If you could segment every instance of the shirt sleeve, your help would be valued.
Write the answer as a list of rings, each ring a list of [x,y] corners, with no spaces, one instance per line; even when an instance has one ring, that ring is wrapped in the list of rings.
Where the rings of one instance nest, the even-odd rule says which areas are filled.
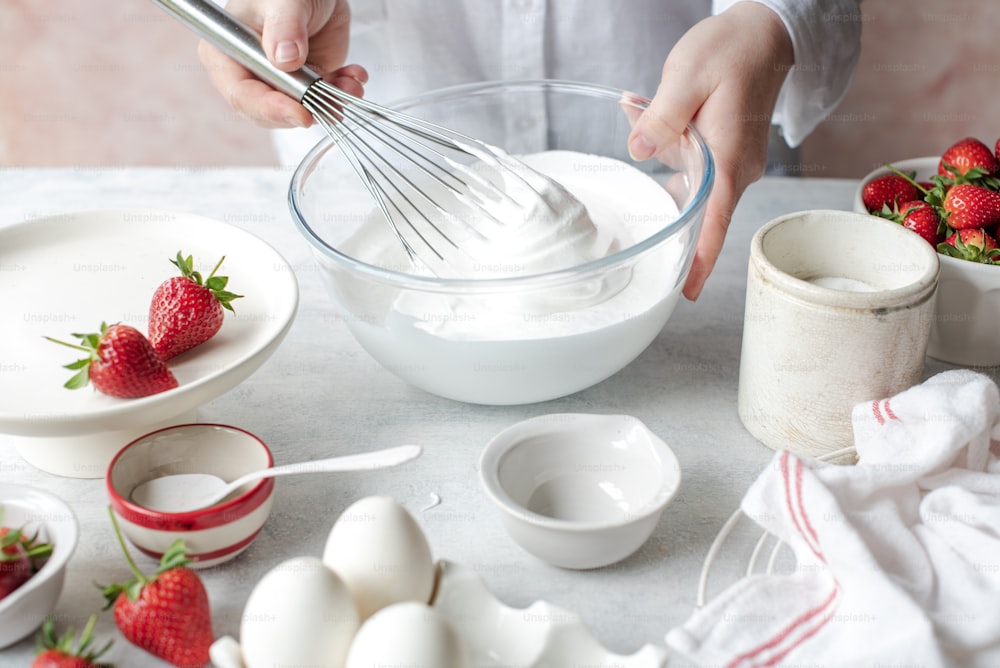
[[[793,44],[795,63],[785,80],[774,110],[773,123],[780,126],[786,142],[793,147],[797,146],[833,111],[843,98],[853,78],[860,53],[863,18],[859,0],[713,0],[713,13],[717,15],[739,1],[753,1],[768,7],[778,15],[786,27]]]

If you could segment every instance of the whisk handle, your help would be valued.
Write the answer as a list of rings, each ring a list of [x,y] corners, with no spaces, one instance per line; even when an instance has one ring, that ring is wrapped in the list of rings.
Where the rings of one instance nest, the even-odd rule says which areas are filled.
[[[247,68],[268,84],[300,101],[307,89],[321,76],[310,69],[305,67],[293,72],[284,72],[273,65],[268,59],[261,45],[259,34],[210,0],[152,0],[153,3]]]

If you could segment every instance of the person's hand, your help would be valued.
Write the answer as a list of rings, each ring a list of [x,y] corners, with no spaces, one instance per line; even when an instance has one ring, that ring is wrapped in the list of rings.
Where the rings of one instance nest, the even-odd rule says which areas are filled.
[[[332,85],[358,96],[363,95],[363,86],[367,81],[367,72],[358,65],[344,65],[349,41],[350,12],[346,0],[231,0],[225,9],[262,35],[262,45],[270,61],[283,71],[291,71],[301,68],[306,63]],[[234,110],[257,125],[275,128],[308,127],[314,122],[311,114],[295,100],[258,79],[250,72],[203,40],[198,47],[199,56],[214,85]]]
[[[629,138],[629,149],[634,159],[648,159],[674,143],[690,121],[698,128],[712,151],[716,167],[715,183],[708,201],[691,271],[682,292],[690,300],[697,299],[722,249],[733,211],[744,189],[764,174],[772,113],[783,82],[794,61],[792,43],[779,17],[769,9],[755,2],[740,2],[721,14],[701,21],[683,36],[671,51],[663,67],[662,80],[650,105],[635,123]]]

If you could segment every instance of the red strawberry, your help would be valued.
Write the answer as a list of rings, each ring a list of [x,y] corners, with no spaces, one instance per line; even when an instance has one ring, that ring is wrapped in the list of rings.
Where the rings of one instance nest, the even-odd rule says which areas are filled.
[[[915,232],[935,247],[944,240],[942,220],[935,207],[926,202],[918,200],[903,203],[898,206],[898,220],[903,226]]]
[[[882,210],[887,204],[890,208],[899,203],[922,199],[922,194],[914,184],[899,174],[887,174],[875,178],[865,184],[862,191],[863,204],[871,214]]]
[[[997,157],[989,147],[974,137],[967,137],[955,143],[944,152],[939,160],[938,174],[948,177],[961,177],[974,178],[978,176],[991,176],[1000,172],[1000,164]],[[981,170],[977,173],[969,174],[976,169]]]
[[[0,600],[4,599],[27,582],[31,578],[33,571],[30,557],[20,539],[20,531],[14,531],[3,538],[0,542]]]
[[[938,252],[957,258],[987,264],[995,263],[1000,256],[997,241],[983,229],[966,228],[959,230],[951,235],[942,243],[938,245]]]
[[[149,338],[160,357],[165,361],[212,338],[221,328],[224,317],[224,309],[233,311],[232,300],[242,297],[225,290],[228,281],[227,277],[215,275],[225,258],[220,259],[210,275],[203,280],[201,274],[194,270],[192,255],[185,258],[179,251],[172,263],[181,271],[181,275],[166,280],[158,287],[153,296],[149,312]]]
[[[980,228],[989,227],[1000,222],[1000,193],[985,187],[968,184],[960,184],[951,187],[945,196],[942,205],[947,217],[947,224],[954,229]]]
[[[123,584],[114,584],[101,588],[109,607],[113,606],[115,622],[126,639],[141,648],[180,668],[193,668],[206,665],[209,661],[209,649],[214,640],[208,594],[199,576],[185,565],[191,562],[186,556],[183,540],[177,539],[164,553],[156,573],[149,578],[141,573],[128,551],[113,513],[110,514],[118,541],[135,578]]]
[[[80,340],[80,345],[67,343],[50,338],[53,342],[86,352],[88,356],[64,367],[79,372],[63,385],[71,390],[86,386],[90,380],[96,389],[106,395],[122,398],[138,398],[158,393],[177,387],[178,382],[143,334],[131,326],[119,324],[108,326],[102,322],[99,333],[72,334]]]
[[[93,637],[93,629],[97,618],[92,614],[81,634],[79,641],[74,649],[75,633],[71,627],[62,636],[56,637],[53,619],[47,618],[37,639],[38,652],[30,668],[96,668],[109,665],[96,663],[98,658],[108,650],[112,643],[110,640],[99,650],[89,650]]]
[[[25,535],[22,528],[14,528],[3,526],[0,530],[0,601],[28,581],[39,569],[51,554],[53,549],[52,545],[39,542],[37,534],[31,537]],[[0,507],[0,520],[3,514]]]

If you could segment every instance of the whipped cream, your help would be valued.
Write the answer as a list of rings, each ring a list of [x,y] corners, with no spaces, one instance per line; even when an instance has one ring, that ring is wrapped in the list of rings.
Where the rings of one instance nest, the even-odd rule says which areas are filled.
[[[390,210],[396,228],[415,252],[413,272],[448,278],[483,279],[542,273],[574,266],[605,256],[614,250],[613,239],[599,229],[591,219],[586,206],[564,186],[535,169],[536,156],[528,156],[521,162],[498,150],[470,166],[456,164],[446,180],[423,179],[419,184],[421,195],[393,198],[403,205],[400,211]]]
[[[516,294],[504,288],[501,281],[481,290],[452,290],[433,281],[405,290],[394,283],[357,279],[330,262],[327,276],[336,299],[348,312],[345,322],[361,345],[388,370],[416,386],[445,398],[490,405],[522,404],[556,398],[586,388],[614,374],[641,353],[659,334],[679,299],[683,269],[697,228],[688,228],[633,259],[581,275],[570,271],[566,277],[553,275],[532,279],[519,281]],[[642,172],[620,161],[584,154],[559,151],[522,156],[525,161],[563,186],[587,211],[587,220],[574,213],[559,217],[552,230],[532,220],[522,222],[521,239],[515,234],[495,240],[491,247],[473,250],[480,263],[496,263],[496,275],[524,275],[544,266],[564,269],[632,245],[654,234],[678,216],[677,206],[664,187]],[[425,271],[415,267],[381,214],[369,214],[341,250],[364,262],[401,272]],[[550,192],[549,205],[563,195]]]
[[[500,201],[485,204],[497,220],[476,219],[471,225],[449,220],[436,221],[461,250],[461,257],[447,256],[448,263],[461,277],[479,279],[536,274],[573,267],[604,257],[647,238],[678,216],[677,206],[664,187],[636,168],[616,159],[567,151],[549,151],[519,157],[526,165],[549,178],[527,177],[527,183],[507,174],[511,189],[537,187],[539,196],[524,199],[524,193],[515,194],[514,201],[536,201],[535,210],[519,217],[512,214],[514,204]],[[675,288],[683,260],[684,239],[665,244],[655,259],[609,271],[589,281],[576,280],[559,286],[550,285],[533,292],[455,295],[430,291],[401,291],[378,300],[388,308],[385,321],[412,320],[415,328],[446,338],[475,340],[543,338],[596,329],[640,315],[658,303]],[[401,271],[427,275],[428,271],[410,259],[377,210],[341,249],[364,262]]]
[[[501,165],[495,170],[478,164],[479,171],[488,170],[490,174],[484,175],[496,188],[473,192],[496,196],[490,199],[479,197],[479,206],[471,207],[469,224],[461,247],[465,262],[456,267],[463,278],[491,278],[522,274],[532,274],[572,267],[604,256],[612,252],[613,239],[607,234],[602,235],[582,202],[560,183],[535,170],[538,156],[527,156],[520,163],[500,155]],[[443,228],[456,221],[452,219],[440,221]]]

